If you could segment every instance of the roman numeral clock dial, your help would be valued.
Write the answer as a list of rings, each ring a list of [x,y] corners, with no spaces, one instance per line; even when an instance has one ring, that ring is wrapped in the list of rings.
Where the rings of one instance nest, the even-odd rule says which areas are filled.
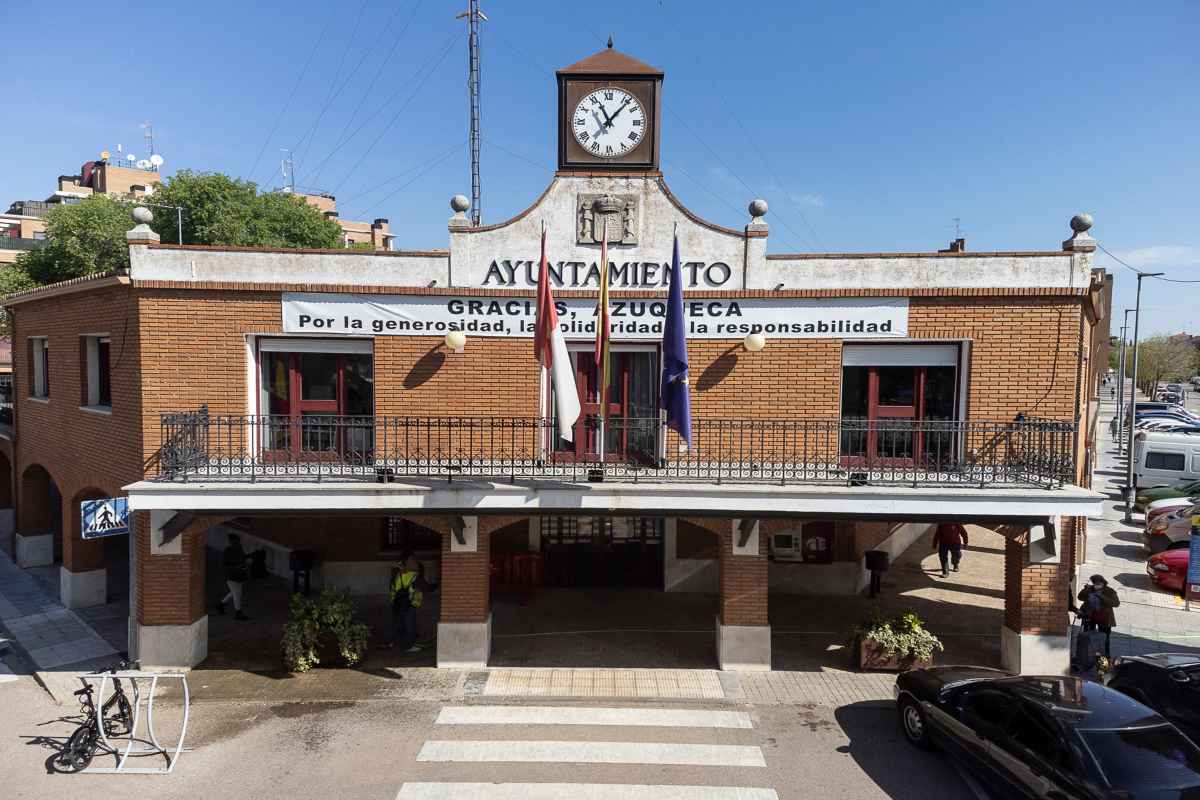
[[[575,138],[590,154],[602,158],[615,158],[629,153],[641,144],[646,132],[646,115],[641,103],[630,93],[617,88],[604,88],[592,92],[582,98],[572,114],[572,127]]]

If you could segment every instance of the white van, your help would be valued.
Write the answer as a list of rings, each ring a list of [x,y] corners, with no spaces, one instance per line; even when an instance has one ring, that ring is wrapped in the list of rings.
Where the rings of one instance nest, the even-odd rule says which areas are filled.
[[[1137,489],[1174,485],[1184,481],[1200,480],[1200,433],[1165,433],[1142,431],[1134,436],[1134,484]]]

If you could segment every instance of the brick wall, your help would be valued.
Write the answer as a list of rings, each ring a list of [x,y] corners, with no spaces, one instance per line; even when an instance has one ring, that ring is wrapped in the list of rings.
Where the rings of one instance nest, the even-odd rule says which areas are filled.
[[[223,517],[200,517],[179,534],[181,542],[179,554],[151,553],[150,538],[150,517],[148,513],[136,513],[131,533],[138,549],[136,590],[138,622],[143,625],[188,625],[206,614],[205,576],[206,556],[206,532],[208,528],[225,520]]]
[[[1005,552],[1005,627],[1021,633],[1057,635],[1066,635],[1068,623],[1067,586],[1072,564],[1064,557],[1061,564],[1028,564],[1029,536],[1025,535],[1007,538]]]
[[[768,624],[768,585],[767,530],[760,523],[759,538],[759,551],[757,555],[733,555],[734,535],[730,518],[688,518],[686,522],[711,532],[718,540],[718,615],[722,624],[740,626],[760,626]]]
[[[18,503],[45,505],[49,500],[42,480],[25,487],[26,475],[32,476],[38,465],[46,471],[62,496],[63,564],[77,572],[103,565],[103,542],[82,540],[79,533],[79,501],[119,495],[122,486],[141,476],[141,400],[138,388],[140,353],[136,302],[131,287],[119,285],[22,304],[16,311],[13,329],[14,395],[17,438],[16,467]],[[111,414],[82,410],[79,405],[86,372],[79,335],[104,333],[110,336]],[[28,337],[48,336],[50,350],[49,401],[31,400]],[[19,507],[19,518],[27,523],[45,511]]]

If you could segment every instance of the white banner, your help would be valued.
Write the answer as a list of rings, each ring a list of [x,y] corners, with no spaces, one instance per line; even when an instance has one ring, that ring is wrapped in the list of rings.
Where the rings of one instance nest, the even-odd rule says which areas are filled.
[[[456,329],[471,335],[499,337],[532,337],[535,329],[536,298],[387,295],[364,295],[325,293],[283,293],[283,324],[284,332],[357,335],[439,336]],[[761,333],[770,338],[874,338],[907,336],[908,298],[870,298],[692,299],[684,298],[684,316],[688,339],[739,339],[750,333]],[[661,340],[666,306],[665,298],[615,299],[611,303],[612,340]],[[570,298],[556,300],[562,330],[566,339],[594,339],[596,300]]]

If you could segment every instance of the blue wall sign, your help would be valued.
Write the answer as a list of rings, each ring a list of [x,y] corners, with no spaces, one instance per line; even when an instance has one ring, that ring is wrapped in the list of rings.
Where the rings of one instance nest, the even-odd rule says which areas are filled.
[[[110,499],[81,501],[81,536],[86,540],[128,533],[128,501],[124,496]]]
[[[1189,595],[1193,593],[1200,594],[1200,515],[1193,515],[1192,520],[1192,525],[1189,552],[1189,558],[1186,582],[1190,585]]]

